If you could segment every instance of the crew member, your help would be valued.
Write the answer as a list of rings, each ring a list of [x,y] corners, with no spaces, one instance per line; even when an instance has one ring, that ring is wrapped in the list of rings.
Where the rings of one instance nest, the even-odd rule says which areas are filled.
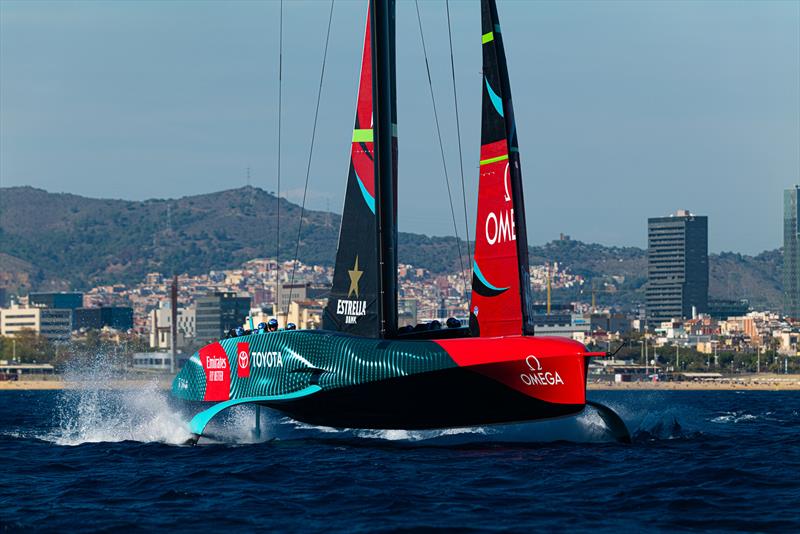
[[[270,332],[274,332],[278,330],[278,321],[274,318],[273,318],[268,321],[267,326],[267,330]]]
[[[257,332],[258,334],[262,334],[266,332],[267,326],[268,325],[264,322],[260,322],[257,327]]]
[[[289,322],[286,327],[286,330],[296,330],[296,326],[294,323],[290,322]]]

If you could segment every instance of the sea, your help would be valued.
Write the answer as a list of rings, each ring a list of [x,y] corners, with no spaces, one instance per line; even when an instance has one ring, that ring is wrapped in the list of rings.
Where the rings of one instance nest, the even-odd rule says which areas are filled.
[[[101,383],[63,391],[0,391],[0,530],[251,532],[296,531],[375,532],[421,530],[464,531],[763,531],[800,532],[800,391],[590,391],[589,397],[610,406],[622,416],[633,436],[633,444],[614,443],[598,415],[589,408],[580,416],[548,422],[432,431],[385,431],[341,430],[300,424],[268,410],[261,411],[261,437],[254,435],[254,409],[238,406],[211,423],[210,435],[195,446],[186,445],[188,421],[201,407],[175,401],[155,383],[127,390],[108,390]]]

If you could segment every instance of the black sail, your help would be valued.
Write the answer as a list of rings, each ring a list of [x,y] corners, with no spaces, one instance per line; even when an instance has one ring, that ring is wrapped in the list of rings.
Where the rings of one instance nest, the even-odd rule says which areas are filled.
[[[323,312],[323,328],[368,337],[387,337],[394,333],[396,321],[396,188],[393,171],[396,167],[396,139],[393,135],[388,149],[383,149],[390,161],[388,176],[379,169],[381,145],[377,137],[381,135],[381,110],[377,109],[381,103],[390,111],[388,117],[392,118],[395,108],[393,59],[394,55],[394,1],[379,0],[378,11],[371,1],[367,19],[350,164],[332,287],[329,300]],[[392,60],[385,70],[383,84],[377,77],[380,73],[373,50],[381,51],[388,46],[388,56]],[[390,26],[380,35],[374,36],[375,12],[390,16]],[[381,228],[379,216],[390,215],[389,222]],[[384,130],[394,131],[389,120],[384,119]],[[383,39],[375,48],[375,39]],[[385,94],[374,95],[381,89]]]

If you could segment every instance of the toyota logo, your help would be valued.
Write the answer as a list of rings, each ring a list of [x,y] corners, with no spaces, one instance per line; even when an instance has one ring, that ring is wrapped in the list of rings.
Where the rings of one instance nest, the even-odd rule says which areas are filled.
[[[238,364],[240,368],[245,369],[248,367],[249,363],[249,356],[247,352],[245,351],[241,351],[238,355]]]

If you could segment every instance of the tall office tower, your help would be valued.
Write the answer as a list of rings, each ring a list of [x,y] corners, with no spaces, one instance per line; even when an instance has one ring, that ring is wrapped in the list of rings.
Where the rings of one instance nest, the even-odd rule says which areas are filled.
[[[646,289],[646,299],[647,321],[649,325],[654,326],[661,322],[676,318],[691,318],[693,314],[707,312],[708,303],[709,266],[708,261],[708,221],[706,216],[696,216],[685,210],[678,210],[675,215],[648,219],[648,281]]]
[[[249,313],[250,307],[250,297],[238,297],[236,293],[224,292],[217,292],[195,299],[195,334],[197,340],[206,342],[220,339],[227,331],[244,325],[245,320]]]
[[[798,241],[800,237],[798,210],[800,206],[798,199],[800,188],[798,185],[784,191],[784,267],[783,271],[784,293],[784,313],[788,316],[794,318],[800,318],[800,247]]]

